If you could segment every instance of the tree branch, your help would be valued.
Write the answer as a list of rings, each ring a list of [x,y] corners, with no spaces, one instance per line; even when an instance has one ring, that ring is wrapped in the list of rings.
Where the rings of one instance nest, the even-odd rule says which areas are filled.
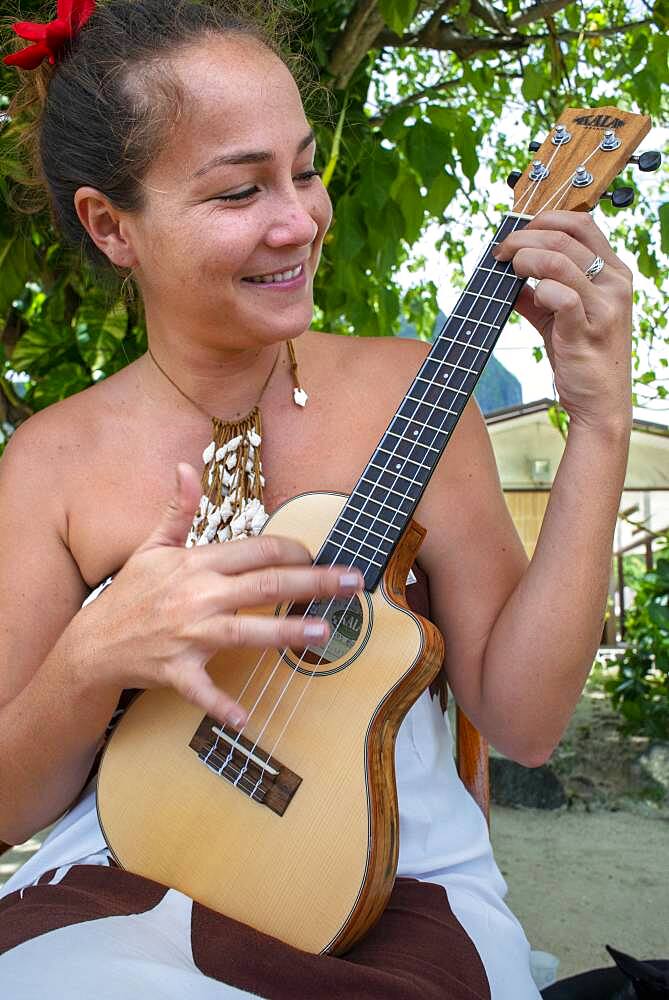
[[[517,28],[554,14],[563,9],[570,4],[573,0],[541,0],[513,17],[509,22],[512,28]]]
[[[480,51],[500,51],[524,49],[535,43],[540,43],[551,37],[550,33],[527,35],[516,33],[508,37],[502,36],[483,36],[463,35],[451,23],[442,23],[434,39],[427,44],[421,33],[402,38],[389,31],[383,31],[376,41],[376,46],[391,48],[397,47],[422,48],[451,51],[464,61]],[[564,30],[554,37],[558,40],[600,38],[634,30],[653,23],[651,18],[591,31],[578,31]]]
[[[456,78],[444,79],[434,84],[424,88],[406,97],[400,101],[385,108],[383,112],[368,119],[369,124],[374,125],[380,125],[388,115],[398,109],[411,106],[422,99],[456,87],[462,82],[462,77]]]
[[[332,52],[328,68],[334,79],[332,85],[334,89],[345,89],[357,67],[366,55],[385,25],[384,19],[377,7],[376,0],[359,0],[349,16]]]

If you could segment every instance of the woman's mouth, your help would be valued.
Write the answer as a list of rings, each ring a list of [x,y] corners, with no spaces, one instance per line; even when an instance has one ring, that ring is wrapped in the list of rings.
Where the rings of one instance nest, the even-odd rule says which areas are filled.
[[[262,275],[250,276],[242,279],[244,282],[251,283],[259,287],[280,288],[290,288],[297,287],[304,282],[304,264],[302,263],[293,268]]]

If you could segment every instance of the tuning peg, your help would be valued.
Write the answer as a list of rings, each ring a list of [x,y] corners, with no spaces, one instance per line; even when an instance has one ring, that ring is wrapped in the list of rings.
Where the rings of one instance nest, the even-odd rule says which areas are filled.
[[[631,156],[628,162],[636,164],[642,172],[651,172],[657,170],[661,164],[661,152],[651,150],[643,152],[638,156]]]
[[[530,151],[535,152],[539,150],[542,144],[538,141],[535,140],[530,142],[528,147]]]
[[[514,188],[516,184],[522,175],[522,172],[518,170],[514,170],[509,173],[507,179],[507,183],[509,187]]]
[[[616,208],[624,208],[628,207],[634,202],[635,194],[634,189],[627,187],[620,187],[613,191],[607,192],[601,196],[601,199],[610,199],[612,206]]]

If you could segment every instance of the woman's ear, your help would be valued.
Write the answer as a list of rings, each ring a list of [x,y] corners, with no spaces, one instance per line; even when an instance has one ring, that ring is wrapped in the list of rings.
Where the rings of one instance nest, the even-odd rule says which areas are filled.
[[[81,186],[74,194],[74,205],[81,223],[99,250],[105,254],[114,265],[127,268],[135,267],[138,263],[127,228],[123,214],[116,209],[105,195],[93,187]]]

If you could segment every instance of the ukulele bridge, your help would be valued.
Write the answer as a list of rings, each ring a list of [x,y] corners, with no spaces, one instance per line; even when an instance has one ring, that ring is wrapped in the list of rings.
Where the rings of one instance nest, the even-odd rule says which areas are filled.
[[[266,752],[260,745],[256,745],[230,725],[221,726],[213,717],[206,716],[202,720],[189,744],[203,764],[216,774],[225,779],[241,792],[260,804],[265,805],[279,816],[283,815],[303,779]]]

